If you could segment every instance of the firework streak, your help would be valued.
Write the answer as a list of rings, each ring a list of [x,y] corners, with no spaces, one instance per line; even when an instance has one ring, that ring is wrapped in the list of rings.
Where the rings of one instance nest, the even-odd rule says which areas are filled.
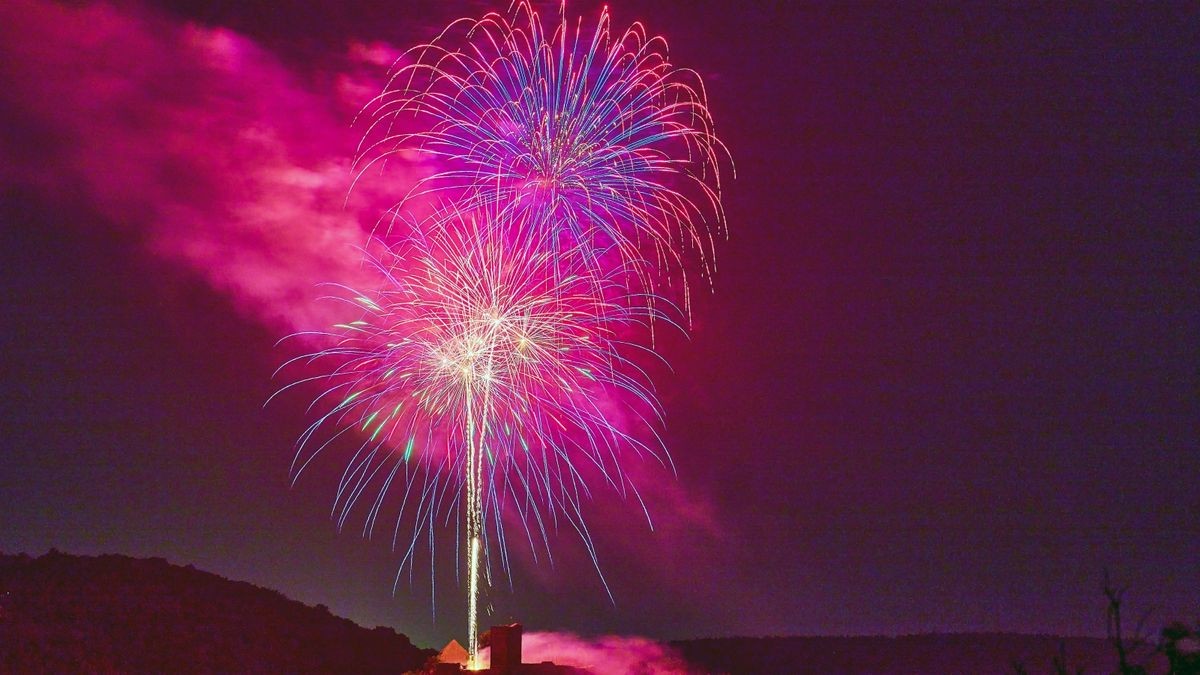
[[[701,277],[711,272],[713,230],[723,233],[719,176],[724,148],[715,137],[698,75],[670,66],[663,38],[648,38],[640,23],[617,35],[605,8],[592,32],[568,25],[563,9],[549,32],[529,4],[519,3],[510,14],[455,21],[434,41],[411,50],[401,59],[383,93],[368,105],[358,176],[399,152],[419,152],[440,167],[399,200],[362,252],[381,280],[374,290],[335,286],[331,298],[352,305],[356,319],[325,332],[302,334],[323,348],[284,364],[306,363],[320,372],[293,382],[325,382],[312,408],[324,411],[300,437],[293,474],[297,476],[320,451],[346,433],[365,439],[342,474],[333,511],[340,527],[363,499],[370,501],[363,532],[372,532],[388,494],[400,495],[393,545],[403,529],[412,533],[399,568],[411,567],[416,545],[460,504],[465,507],[469,667],[477,667],[477,608],[481,572],[490,578],[493,553],[509,571],[503,513],[514,515],[536,556],[562,520],[578,531],[598,572],[600,568],[581,508],[596,480],[643,501],[621,468],[631,454],[670,462],[659,435],[661,412],[648,377],[638,364],[652,325],[690,316],[687,261],[696,259]],[[432,215],[409,216],[416,202],[435,204]]]

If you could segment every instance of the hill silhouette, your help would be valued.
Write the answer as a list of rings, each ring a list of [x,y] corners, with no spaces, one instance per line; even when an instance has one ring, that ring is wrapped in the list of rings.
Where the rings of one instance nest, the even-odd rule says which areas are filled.
[[[0,555],[0,672],[189,673],[196,672],[291,673],[310,672],[398,673],[417,668],[436,651],[416,648],[406,636],[386,627],[368,629],[332,614],[322,606],[312,607],[289,599],[278,592],[187,567],[175,566],[160,558],[139,559],[118,555],[78,556],[52,551],[36,559],[25,555]]]

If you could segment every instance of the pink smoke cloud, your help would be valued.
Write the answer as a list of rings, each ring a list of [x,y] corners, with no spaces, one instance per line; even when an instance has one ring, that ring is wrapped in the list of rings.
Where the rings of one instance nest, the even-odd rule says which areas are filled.
[[[646,638],[633,636],[616,636],[584,637],[564,632],[532,632],[524,635],[522,645],[522,663],[554,662],[559,665],[582,668],[596,675],[691,675],[703,672],[692,667],[674,650],[663,644]],[[490,663],[490,649],[483,649],[481,654],[485,663]]]
[[[376,280],[361,264],[358,250],[377,220],[420,175],[418,166],[392,160],[383,176],[362,183],[350,194],[353,153],[360,133],[349,124],[355,111],[376,91],[397,53],[386,45],[351,44],[339,61],[342,71],[320,83],[310,81],[246,38],[230,30],[178,23],[150,14],[137,14],[102,3],[65,6],[33,0],[19,0],[0,7],[0,67],[11,84],[0,96],[27,122],[55,141],[50,147],[6,148],[4,178],[53,196],[79,189],[89,205],[117,226],[136,232],[153,255],[185,266],[228,295],[247,316],[286,329],[309,329],[327,326],[337,305],[313,301],[323,293],[316,285],[325,281],[370,287]]]

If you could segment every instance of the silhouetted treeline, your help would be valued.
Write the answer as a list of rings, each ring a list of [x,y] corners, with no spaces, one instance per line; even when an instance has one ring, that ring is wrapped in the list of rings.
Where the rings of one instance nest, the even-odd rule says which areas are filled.
[[[406,636],[384,627],[368,629],[331,614],[324,606],[310,607],[270,590],[186,567],[174,566],[159,558],[139,559],[116,555],[92,557],[68,555],[53,551],[40,557],[0,555],[0,672],[187,673],[214,672],[264,673],[305,672],[400,673],[420,666],[434,651],[415,648]]]

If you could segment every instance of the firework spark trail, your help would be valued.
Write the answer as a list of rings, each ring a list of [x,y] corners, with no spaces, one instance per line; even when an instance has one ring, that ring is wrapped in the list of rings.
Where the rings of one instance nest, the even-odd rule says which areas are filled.
[[[457,476],[465,498],[470,640],[475,645],[481,567],[491,569],[489,538],[500,553],[500,565],[509,570],[501,512],[507,502],[515,508],[531,548],[544,547],[549,556],[549,531],[562,519],[582,537],[595,565],[596,557],[582,514],[581,501],[590,495],[580,462],[597,468],[612,488],[642,500],[621,469],[625,450],[669,460],[659,437],[646,443],[609,419],[614,415],[605,406],[618,401],[653,430],[662,418],[648,378],[630,356],[644,350],[625,337],[652,319],[671,321],[650,303],[628,303],[614,276],[598,278],[585,268],[582,255],[570,256],[535,246],[536,227],[512,211],[450,211],[438,214],[397,245],[376,242],[369,258],[380,277],[380,288],[364,292],[336,285],[332,298],[354,306],[358,318],[327,331],[297,335],[324,341],[326,347],[283,364],[328,364],[324,373],[296,380],[279,391],[313,379],[327,384],[312,406],[329,408],[300,436],[293,472],[296,478],[320,451],[351,430],[366,436],[340,479],[334,512],[340,527],[370,488],[379,490],[369,501],[364,534],[373,530],[387,492],[401,480],[404,485],[396,536],[406,508],[413,507],[413,534],[400,567],[411,564],[418,540],[454,502],[452,490],[437,488],[433,475]]]
[[[385,89],[364,111],[371,123],[360,148],[359,174],[392,155],[414,149],[437,158],[442,170],[416,184],[399,206],[417,195],[444,194],[464,208],[498,205],[529,212],[549,248],[579,248],[596,269],[613,265],[600,259],[600,250],[613,248],[620,264],[638,286],[654,291],[686,268],[687,251],[699,252],[704,276],[711,276],[714,229],[723,234],[724,218],[720,202],[722,160],[729,154],[714,133],[701,78],[693,71],[672,66],[664,38],[650,36],[639,22],[618,34],[605,7],[589,36],[580,19],[572,29],[561,6],[557,23],[548,27],[529,2],[521,0],[507,16],[495,13],[455,21],[433,41],[410,50]],[[686,275],[681,273],[683,307],[690,316],[690,299]]]

